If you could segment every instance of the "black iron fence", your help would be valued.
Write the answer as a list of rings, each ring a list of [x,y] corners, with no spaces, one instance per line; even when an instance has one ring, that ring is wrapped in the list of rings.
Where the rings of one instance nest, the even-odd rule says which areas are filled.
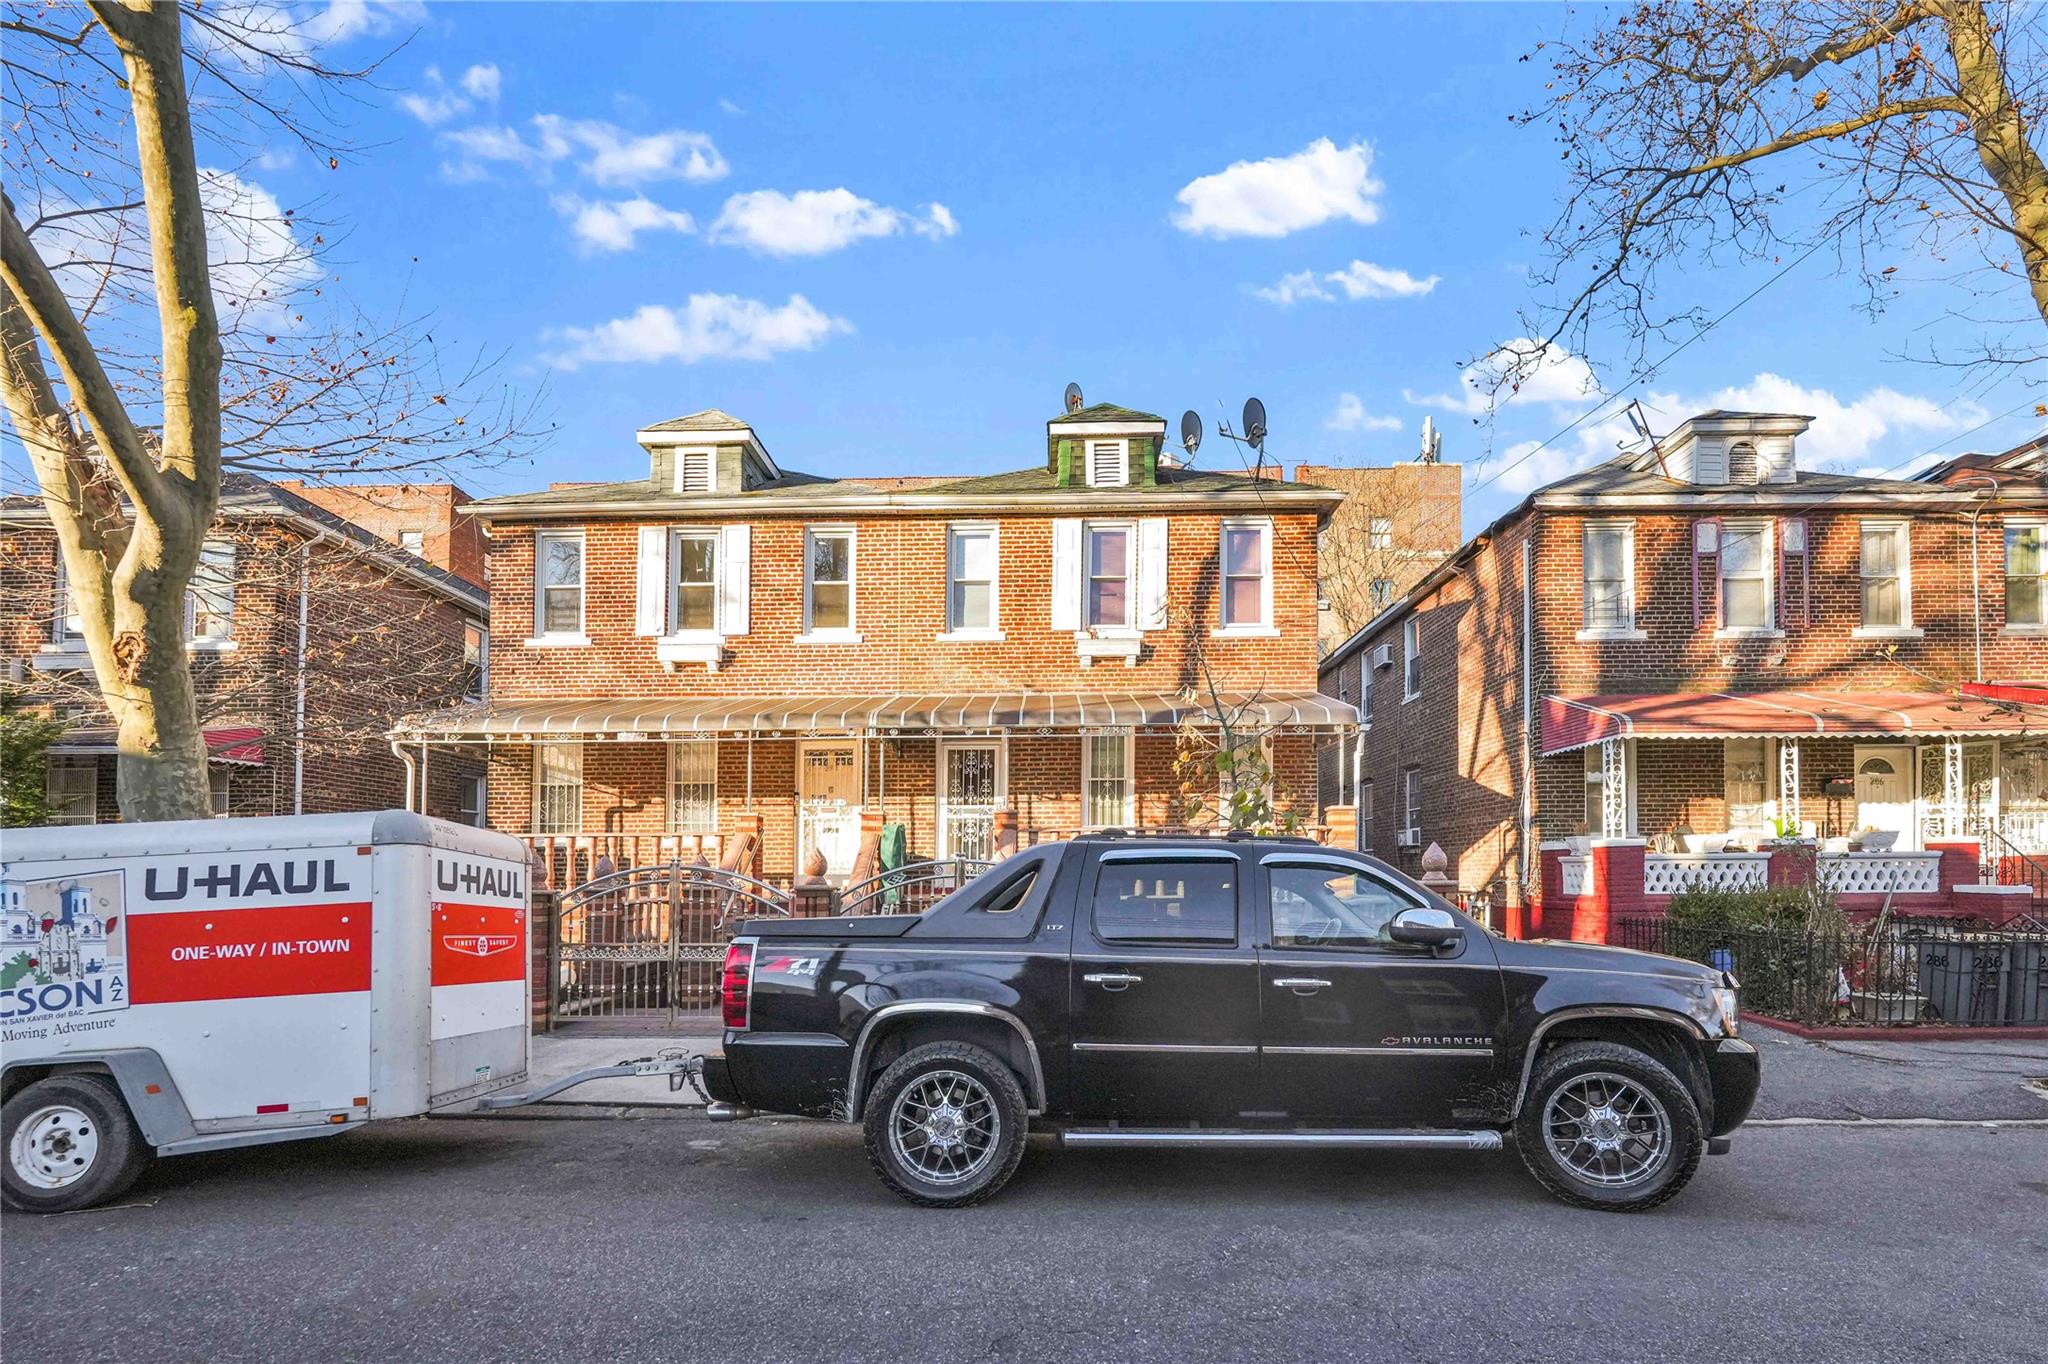
[[[1700,927],[1658,918],[1625,918],[1620,923],[1619,945],[1685,958],[1732,970],[1740,982],[1743,1011],[1814,1025],[1847,1023],[1873,1026],[1932,1025],[1986,1027],[2048,1027],[2048,932],[1977,928],[1925,921],[1892,921],[1881,928],[1859,927],[1841,935]]]

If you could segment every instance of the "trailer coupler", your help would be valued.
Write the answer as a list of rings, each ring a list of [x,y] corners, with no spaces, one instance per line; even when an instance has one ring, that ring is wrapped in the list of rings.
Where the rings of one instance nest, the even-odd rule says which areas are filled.
[[[502,1110],[538,1103],[588,1081],[611,1078],[667,1077],[670,1093],[688,1086],[710,1107],[718,1107],[705,1090],[701,1080],[705,1059],[701,1054],[666,1051],[653,1056],[625,1059],[612,1065],[579,1071],[536,1090],[486,1096],[478,1102],[479,1110]]]

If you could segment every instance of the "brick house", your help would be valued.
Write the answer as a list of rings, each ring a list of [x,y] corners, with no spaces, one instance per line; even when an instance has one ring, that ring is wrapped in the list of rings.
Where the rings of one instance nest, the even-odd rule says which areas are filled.
[[[1708,411],[1689,420],[1651,450],[1619,457],[1534,492],[1323,660],[1320,688],[1361,708],[1359,737],[1338,747],[1339,801],[1356,804],[1360,845],[1412,867],[1436,843],[1462,890],[1536,899],[1541,847],[1581,858],[1595,842],[1642,848],[1651,882],[1725,871],[1739,880],[1763,869],[1694,865],[1794,827],[1818,840],[1823,857],[1893,848],[1915,882],[1937,875],[1930,847],[1963,836],[1979,840],[1987,867],[2003,856],[2048,860],[2048,712],[2023,704],[1962,694],[1965,684],[2048,678],[2047,485],[2023,472],[1995,489],[1798,471],[1794,449],[1808,417]]]
[[[397,714],[483,694],[486,598],[482,587],[397,549],[357,524],[253,474],[233,473],[224,480],[218,517],[187,598],[187,638],[201,718],[211,752],[210,776],[216,813],[239,815],[314,813],[398,807],[419,801],[419,788],[384,734]],[[0,505],[0,581],[10,606],[0,624],[12,672],[32,701],[46,704],[70,725],[49,753],[49,782],[61,823],[117,821],[115,739],[74,617],[70,616],[55,536],[37,498],[10,498]],[[425,810],[475,823],[482,815],[482,763],[470,756],[426,773]]]
[[[530,838],[559,885],[584,878],[601,856],[618,866],[703,857],[785,884],[817,856],[828,879],[843,880],[886,823],[900,825],[910,859],[987,856],[1008,833],[1026,842],[1089,827],[1169,826],[1189,816],[1179,756],[1190,730],[1226,718],[1269,752],[1277,799],[1314,820],[1316,737],[1351,721],[1350,708],[1316,694],[1316,535],[1340,495],[1317,487],[1179,468],[1165,453],[1163,421],[1149,414],[1101,404],[1049,420],[1041,455],[1026,468],[966,478],[830,479],[782,470],[751,426],[714,409],[639,430],[650,473],[628,483],[570,484],[470,504],[493,543],[489,703],[410,720],[395,736],[437,766],[442,751],[488,753],[490,823]]]
[[[475,586],[488,583],[488,537],[466,507],[474,500],[465,490],[448,483],[366,484],[332,485],[277,479],[275,486],[324,508],[380,538]]]

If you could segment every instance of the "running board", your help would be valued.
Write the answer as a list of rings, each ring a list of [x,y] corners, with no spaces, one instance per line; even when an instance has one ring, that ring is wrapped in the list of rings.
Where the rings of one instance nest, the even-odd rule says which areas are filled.
[[[1495,1130],[1342,1130],[1288,1131],[1113,1128],[1064,1130],[1059,1134],[1062,1145],[1077,1147],[1214,1147],[1260,1149],[1323,1148],[1364,1148],[1369,1149],[1495,1151],[1503,1149],[1503,1134]]]

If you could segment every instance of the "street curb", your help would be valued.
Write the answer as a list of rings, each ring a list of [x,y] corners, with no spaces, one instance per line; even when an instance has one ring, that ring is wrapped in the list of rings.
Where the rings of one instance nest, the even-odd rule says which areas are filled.
[[[1843,1041],[1970,1041],[1999,1042],[2048,1040],[2048,1027],[1962,1027],[1950,1025],[1927,1025],[1904,1027],[1857,1027],[1805,1025],[1767,1016],[1744,1012],[1740,1016],[1742,1023],[1753,1024],[1810,1040]]]
[[[1801,1117],[1754,1119],[1744,1122],[1737,1131],[1753,1128],[1792,1128],[1815,1127],[1871,1128],[1998,1129],[2048,1129],[2048,1118],[2000,1119],[1876,1118],[1850,1118],[1846,1119]]]

